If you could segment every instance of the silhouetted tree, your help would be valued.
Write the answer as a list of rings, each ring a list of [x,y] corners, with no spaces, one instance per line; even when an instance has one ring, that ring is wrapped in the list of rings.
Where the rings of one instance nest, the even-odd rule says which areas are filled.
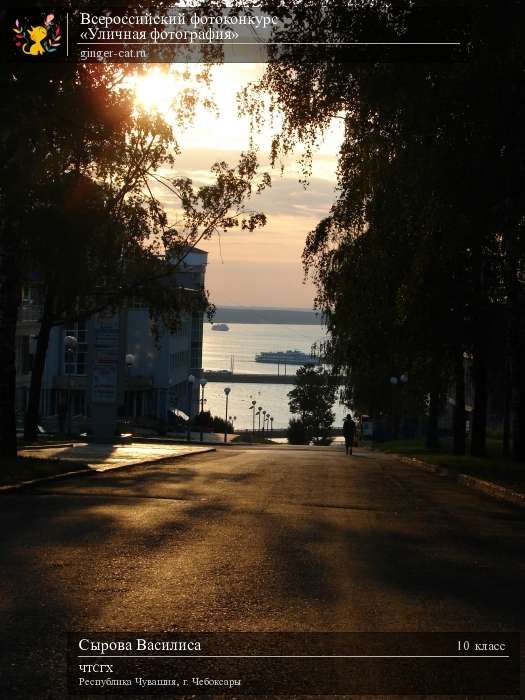
[[[331,374],[323,368],[306,365],[297,370],[294,387],[288,394],[290,412],[300,416],[308,441],[312,440],[316,443],[322,444],[329,440],[334,414],[332,410],[335,399],[337,387]]]

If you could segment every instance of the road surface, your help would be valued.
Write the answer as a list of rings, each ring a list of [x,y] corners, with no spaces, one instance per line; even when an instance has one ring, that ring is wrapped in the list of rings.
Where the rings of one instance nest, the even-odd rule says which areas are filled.
[[[365,452],[347,458],[341,448],[267,447],[221,447],[217,452],[172,462],[53,482],[1,497],[0,601],[2,646],[1,697],[64,698],[64,637],[66,629],[100,631],[212,631],[396,631],[523,630],[525,519],[523,511],[479,495],[461,486],[387,457]]]

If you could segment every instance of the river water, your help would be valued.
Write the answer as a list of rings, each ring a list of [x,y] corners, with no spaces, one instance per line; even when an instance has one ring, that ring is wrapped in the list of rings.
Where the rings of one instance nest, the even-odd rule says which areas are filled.
[[[208,370],[230,370],[233,362],[234,372],[246,374],[277,374],[277,365],[254,362],[256,353],[263,351],[275,351],[298,350],[310,353],[313,344],[325,340],[324,328],[319,325],[251,324],[228,324],[230,331],[213,331],[207,322],[204,327],[203,350],[203,369]],[[290,418],[287,394],[293,385],[245,383],[229,383],[209,382],[205,388],[205,410],[210,410],[213,415],[225,416],[225,386],[230,386],[228,409],[229,416],[236,416],[235,427],[239,429],[251,429],[253,420],[250,408],[253,399],[274,417],[274,428],[285,428]],[[347,410],[337,402],[333,408],[336,415],[335,425],[340,427]],[[287,374],[295,374],[297,367],[289,366],[286,369]]]

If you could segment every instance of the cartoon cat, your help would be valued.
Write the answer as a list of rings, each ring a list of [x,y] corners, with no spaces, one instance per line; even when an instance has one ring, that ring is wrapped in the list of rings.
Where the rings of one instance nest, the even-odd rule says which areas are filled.
[[[26,50],[27,44],[24,45],[23,48],[24,53],[29,54],[34,56],[41,55],[45,53],[45,51],[41,44],[42,41],[46,38],[47,34],[47,29],[41,25],[36,27],[32,27],[30,31],[28,32],[30,40],[34,42],[30,47],[29,50]]]

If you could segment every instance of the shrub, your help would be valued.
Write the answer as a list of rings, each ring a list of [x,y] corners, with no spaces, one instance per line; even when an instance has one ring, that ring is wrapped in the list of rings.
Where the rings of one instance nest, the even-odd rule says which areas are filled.
[[[301,419],[291,418],[287,430],[287,438],[289,444],[300,445],[307,445],[310,441],[306,427]]]
[[[233,425],[229,420],[227,425],[225,419],[217,416],[212,416],[210,412],[206,411],[198,414],[193,420],[193,428],[197,430],[202,427],[203,431],[208,432],[225,433],[225,426],[229,434],[234,433]]]

